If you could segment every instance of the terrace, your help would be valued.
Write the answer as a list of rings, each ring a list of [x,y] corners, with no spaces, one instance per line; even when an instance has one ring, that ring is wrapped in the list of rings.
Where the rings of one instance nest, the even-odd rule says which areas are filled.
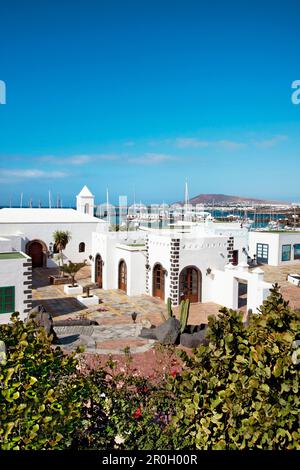
[[[153,370],[155,363],[155,350],[153,341],[141,338],[138,336],[142,326],[159,325],[162,321],[162,313],[166,314],[167,310],[166,304],[159,299],[145,295],[129,297],[123,292],[117,289],[113,290],[92,289],[91,292],[99,297],[99,303],[88,308],[79,303],[76,298],[71,295],[65,295],[62,285],[49,285],[48,274],[57,274],[57,269],[35,268],[33,272],[33,306],[42,305],[53,317],[54,327],[61,341],[61,345],[68,351],[73,350],[79,345],[83,345],[87,353],[94,355],[103,360],[107,360],[109,353],[118,359],[124,357],[124,348],[129,347],[139,368],[144,367],[148,370]],[[206,323],[209,315],[218,313],[220,306],[212,303],[199,304],[191,304],[189,323],[193,324]],[[84,287],[90,284],[90,268],[86,265],[76,276],[78,283]],[[87,319],[96,321],[99,325],[83,326],[72,326],[72,321],[80,319]],[[70,326],[55,326],[57,322],[63,320],[70,321]],[[134,311],[138,314],[134,324],[131,316]],[[174,314],[178,315],[178,308],[174,308]]]

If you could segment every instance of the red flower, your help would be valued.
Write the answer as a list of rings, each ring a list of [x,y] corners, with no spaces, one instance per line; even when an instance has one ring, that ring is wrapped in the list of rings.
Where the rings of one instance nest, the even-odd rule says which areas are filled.
[[[133,415],[133,417],[136,419],[140,419],[138,418],[142,417],[141,409],[139,408],[138,408]]]
[[[172,370],[170,374],[171,375],[175,378],[177,375],[177,370]]]

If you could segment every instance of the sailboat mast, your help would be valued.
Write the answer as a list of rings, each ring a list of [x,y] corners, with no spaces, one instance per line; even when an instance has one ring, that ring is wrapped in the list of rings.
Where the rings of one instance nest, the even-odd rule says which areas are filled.
[[[107,187],[106,194],[106,205],[107,215],[107,219],[110,225],[110,220],[109,205],[109,192]]]

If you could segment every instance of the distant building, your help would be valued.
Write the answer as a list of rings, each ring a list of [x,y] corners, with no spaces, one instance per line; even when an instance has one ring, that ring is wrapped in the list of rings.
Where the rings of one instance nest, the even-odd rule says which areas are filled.
[[[286,265],[300,262],[300,232],[294,231],[271,231],[253,231],[249,232],[249,253],[252,258],[255,254],[258,263],[263,264],[268,264],[272,266]]]

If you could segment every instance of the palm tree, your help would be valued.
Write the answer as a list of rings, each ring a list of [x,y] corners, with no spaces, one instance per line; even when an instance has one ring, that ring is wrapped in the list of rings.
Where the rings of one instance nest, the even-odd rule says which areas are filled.
[[[63,272],[69,274],[71,278],[72,282],[72,287],[75,287],[75,276],[78,271],[85,266],[86,266],[86,261],[85,261],[81,263],[72,263],[70,260],[68,265],[63,265]]]
[[[60,265],[62,269],[63,267],[63,250],[64,250],[71,239],[71,233],[68,231],[62,231],[58,230],[53,233],[53,237],[54,243],[59,252],[60,260]]]

